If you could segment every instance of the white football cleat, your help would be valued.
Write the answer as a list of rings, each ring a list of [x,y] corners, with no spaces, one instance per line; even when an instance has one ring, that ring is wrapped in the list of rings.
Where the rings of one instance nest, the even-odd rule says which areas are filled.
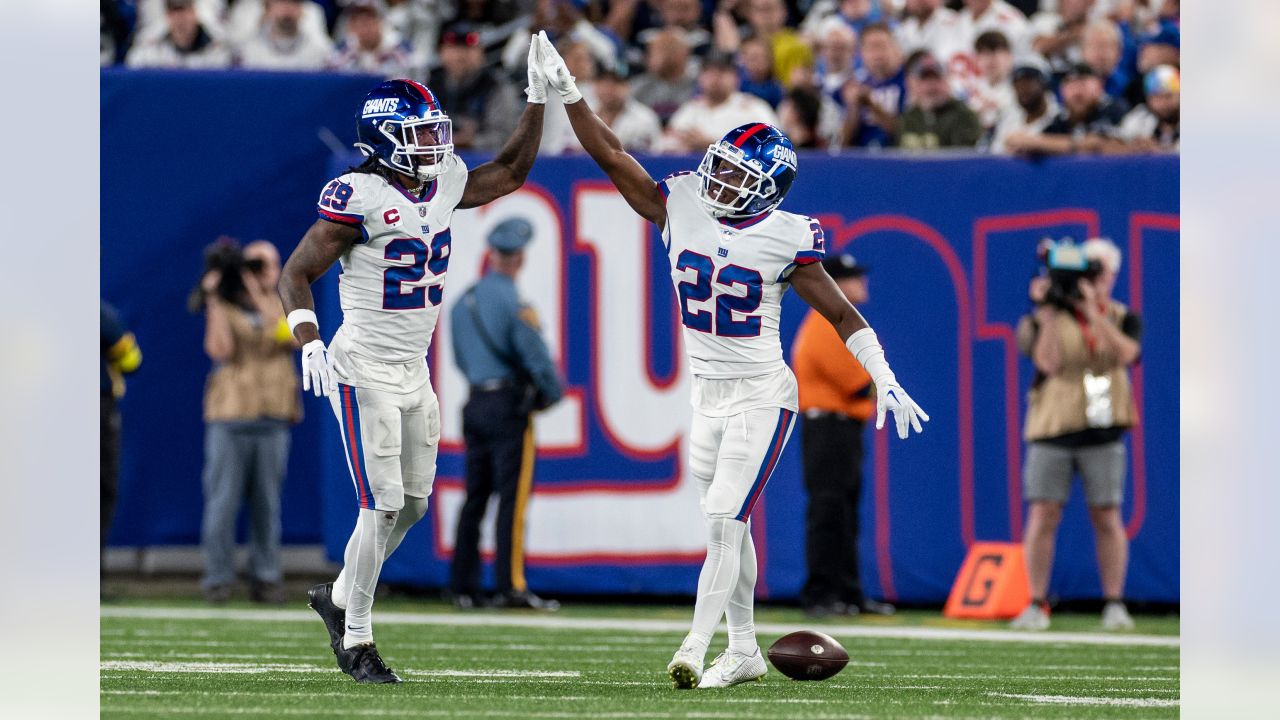
[[[1044,631],[1050,627],[1050,617],[1047,611],[1038,604],[1033,602],[1019,615],[1011,622],[1010,627],[1015,630],[1034,631]]]
[[[667,667],[667,672],[675,687],[679,689],[691,689],[697,687],[703,674],[704,655],[686,644],[678,650]]]
[[[1134,630],[1135,624],[1124,603],[1119,601],[1108,601],[1104,607],[1102,615],[1102,622],[1103,628],[1110,631],[1121,630]]]
[[[767,674],[767,665],[758,646],[753,655],[748,655],[727,649],[718,656],[704,674],[698,686],[699,689],[728,687],[742,683],[761,680]]]

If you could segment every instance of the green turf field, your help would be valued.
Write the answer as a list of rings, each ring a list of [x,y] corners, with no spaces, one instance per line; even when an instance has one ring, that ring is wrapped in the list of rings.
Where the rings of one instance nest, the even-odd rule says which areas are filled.
[[[826,683],[794,682],[773,671],[761,682],[715,691],[676,691],[665,678],[665,666],[682,637],[690,608],[571,607],[555,615],[485,612],[458,614],[437,603],[379,602],[374,618],[381,655],[407,682],[398,686],[359,686],[336,669],[322,623],[306,607],[275,610],[236,606],[215,610],[192,604],[133,604],[104,606],[101,627],[101,703],[103,718],[731,718],[1024,718],[1028,717],[1123,718],[1177,717],[1179,697],[1177,619],[1140,617],[1136,634],[1116,636],[1098,632],[1096,616],[1055,616],[1055,633],[1037,636],[1012,634],[993,624],[947,622],[932,613],[905,613],[894,619],[862,619],[831,623],[806,622],[797,611],[764,609],[758,617],[762,647],[791,629],[812,628],[831,632],[850,650],[851,664]],[[719,635],[708,661],[724,641]]]

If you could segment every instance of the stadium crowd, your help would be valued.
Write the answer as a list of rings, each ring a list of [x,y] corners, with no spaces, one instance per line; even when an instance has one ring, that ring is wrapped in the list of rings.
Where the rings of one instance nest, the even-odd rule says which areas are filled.
[[[1026,155],[1093,153],[1177,152],[1179,139],[1180,0],[101,0],[101,64],[127,67],[342,72],[426,79],[453,119],[457,147],[495,151],[518,118],[530,32],[545,30],[553,38],[589,103],[633,151],[661,153],[700,152],[713,138],[746,121],[777,123],[800,148],[932,151],[943,147]],[[581,152],[562,114],[548,116],[543,152]]]

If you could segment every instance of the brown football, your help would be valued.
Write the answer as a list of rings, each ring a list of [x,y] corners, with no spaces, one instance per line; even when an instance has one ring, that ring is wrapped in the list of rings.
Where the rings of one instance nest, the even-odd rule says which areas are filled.
[[[833,638],[823,633],[812,631],[797,631],[784,636],[771,645],[767,654],[770,661],[782,674],[795,680],[825,680],[839,673],[849,663],[849,655],[840,643]]]

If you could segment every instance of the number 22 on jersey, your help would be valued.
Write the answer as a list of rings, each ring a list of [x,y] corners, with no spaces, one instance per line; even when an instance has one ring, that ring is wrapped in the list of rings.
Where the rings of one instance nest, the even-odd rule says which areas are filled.
[[[716,268],[710,257],[685,249],[677,258],[676,269],[682,271],[695,271],[694,279],[681,281],[677,287],[683,324],[691,329],[723,337],[754,337],[760,335],[761,317],[751,315],[761,304],[764,280],[758,271],[731,264]],[[715,296],[715,313],[705,310],[694,312],[690,309],[690,302],[705,302]],[[739,286],[745,287],[745,295],[731,294],[728,289]],[[734,312],[747,317],[735,320]]]

